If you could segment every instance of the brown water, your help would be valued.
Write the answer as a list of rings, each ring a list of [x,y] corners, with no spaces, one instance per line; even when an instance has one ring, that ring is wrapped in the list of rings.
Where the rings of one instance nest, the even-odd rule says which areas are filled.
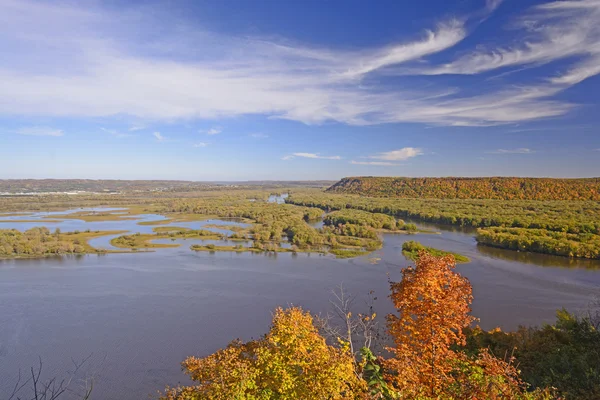
[[[367,257],[340,261],[329,256],[282,253],[272,256],[243,253],[223,253],[191,252],[188,246],[199,241],[187,240],[181,248],[160,250],[153,253],[94,255],[33,260],[0,260],[0,400],[15,381],[19,368],[26,369],[42,358],[46,376],[52,376],[71,368],[71,359],[80,360],[92,354],[80,376],[95,376],[94,399],[144,399],[165,386],[187,381],[178,364],[188,355],[206,355],[224,346],[233,338],[250,339],[268,330],[271,312],[276,306],[299,305],[315,313],[327,311],[330,290],[341,283],[359,297],[373,289],[379,297],[376,306],[379,316],[393,311],[388,299],[388,276],[393,280],[399,279],[400,269],[409,264],[400,253],[404,240],[417,240],[426,245],[463,254],[473,260],[456,268],[471,280],[474,290],[473,312],[485,328],[500,326],[509,330],[520,324],[534,325],[552,321],[556,309],[564,307],[573,311],[583,309],[600,291],[600,263],[478,247],[471,232],[453,228],[438,235],[385,235],[383,248]],[[60,229],[127,229],[133,231],[149,231],[149,227],[135,225],[136,221],[93,223],[67,221]],[[26,230],[30,224],[14,221],[14,225]],[[378,264],[370,264],[370,257],[380,257]],[[203,222],[186,225],[197,229]],[[158,219],[149,214],[144,220]]]

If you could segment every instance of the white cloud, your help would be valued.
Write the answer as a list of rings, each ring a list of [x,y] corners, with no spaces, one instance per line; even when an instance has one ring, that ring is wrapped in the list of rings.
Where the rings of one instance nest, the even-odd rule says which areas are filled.
[[[123,133],[113,129],[109,129],[101,127],[100,129],[106,133],[118,138],[122,138],[134,136],[134,135],[126,133]]]
[[[401,149],[385,152],[379,153],[375,155],[369,156],[367,158],[389,161],[402,161],[411,158],[419,156],[423,154],[422,149],[410,147],[406,147]]]
[[[341,76],[355,78],[385,67],[404,63],[411,60],[415,60],[427,55],[437,53],[453,46],[462,40],[466,35],[463,22],[456,20],[452,20],[447,23],[440,25],[437,31],[427,31],[424,39],[414,42],[397,45],[382,49],[366,55],[356,61],[356,65],[344,72]]]
[[[559,92],[599,72],[595,59],[600,53],[599,2],[594,0],[549,3],[532,9],[519,23],[515,43],[487,51],[478,50],[445,64],[428,63],[427,56],[450,50],[466,36],[468,19],[453,19],[409,40],[400,40],[387,46],[354,50],[313,47],[283,40],[269,41],[254,37],[237,38],[216,35],[169,20],[169,12],[143,12],[133,7],[119,13],[93,6],[77,7],[76,3],[3,0],[0,4],[0,48],[12,57],[3,59],[0,68],[0,115],[67,117],[102,117],[123,115],[146,121],[171,121],[179,119],[216,119],[256,114],[314,124],[334,121],[354,125],[407,122],[444,126],[486,126],[535,120],[564,115],[575,106],[555,97]],[[425,75],[453,73],[473,74],[516,65],[534,66],[559,59],[573,60],[565,74],[540,77],[527,86],[495,86],[494,92],[480,84],[480,92],[467,95],[458,87],[445,87],[437,77],[429,76],[431,83],[412,90],[409,77],[399,85],[388,85],[382,76],[401,72],[399,68],[409,69],[412,74]],[[483,13],[491,13],[501,2],[497,0],[487,0]],[[214,127],[202,133],[217,134],[222,129]],[[146,34],[153,40],[139,40]]]
[[[146,129],[146,126],[142,125],[133,125],[127,130],[132,131],[136,131]]]
[[[214,127],[207,130],[201,130],[198,132],[203,133],[209,135],[214,135],[219,134],[222,132],[222,128],[218,127]]]
[[[287,155],[283,157],[282,156],[282,160],[288,160],[292,159],[296,157],[314,159],[340,160],[343,159],[339,156],[323,156],[317,153],[308,153],[298,152],[296,153],[292,153],[291,155]]]
[[[256,139],[265,139],[269,137],[267,134],[261,133],[253,133],[249,135],[249,136]]]
[[[403,164],[392,163],[394,162],[376,161],[357,161],[353,160],[349,163],[353,164],[358,165],[384,166],[399,166]]]
[[[528,148],[517,148],[513,149],[500,149],[488,152],[488,154],[531,154],[535,153],[535,151]]]
[[[166,141],[166,139],[161,133],[157,131],[158,132],[153,132],[153,134],[152,134],[156,139],[158,142],[162,142]]]
[[[567,74],[572,76],[554,78],[554,83],[573,85],[590,76],[600,73],[597,67],[600,53],[600,28],[598,24],[600,17],[600,2],[596,0],[573,0],[571,1],[557,1],[543,4],[533,8],[521,18],[515,27],[520,28],[519,39],[520,43],[488,50],[478,50],[449,63],[416,72],[420,74],[474,74],[506,67],[528,65],[536,66],[558,60],[576,56],[585,58],[583,71],[574,71]]]
[[[44,136],[59,137],[64,135],[63,130],[48,127],[38,126],[34,126],[30,127],[23,127],[16,130],[15,133],[22,135],[35,136]]]
[[[208,146],[208,143],[204,142],[197,142],[199,143],[195,143],[194,142],[193,147],[198,148],[203,148]]]

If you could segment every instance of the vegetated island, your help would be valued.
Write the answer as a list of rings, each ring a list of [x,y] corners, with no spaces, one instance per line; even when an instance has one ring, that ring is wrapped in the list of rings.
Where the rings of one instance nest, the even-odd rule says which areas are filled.
[[[477,237],[479,244],[509,249],[570,257],[600,259],[600,202],[584,199],[597,198],[596,178],[576,180],[521,178],[429,178],[425,179],[393,178],[346,178],[326,191],[307,190],[294,193],[287,199],[287,203],[310,207],[318,207],[328,212],[340,210],[346,212],[350,209],[384,214],[397,218],[468,227],[480,227]],[[419,183],[422,190],[409,193],[432,193],[433,198],[415,198],[395,197],[394,192],[388,197],[365,197],[374,194],[381,195],[385,194],[382,182],[409,182],[413,187]],[[528,188],[529,181],[536,183],[535,189],[524,189],[520,195],[504,190],[495,195],[479,194],[476,189],[496,180],[507,185],[516,181]],[[440,182],[455,188],[460,188],[460,198],[434,198],[447,196],[443,190],[438,193],[434,190]],[[462,185],[467,181],[474,187],[467,190]],[[522,200],[523,197],[542,198],[547,200]],[[503,198],[481,199],[486,196]],[[365,189],[364,195],[355,194]],[[358,185],[351,183],[357,181],[362,184]]]
[[[0,258],[36,258],[60,255],[95,254],[111,252],[116,252],[110,250],[96,249],[89,245],[88,240],[102,236],[119,234],[127,231],[89,231],[81,232],[77,231],[64,233],[57,229],[52,233],[47,227],[36,227],[23,232],[13,229],[0,230]]]
[[[594,259],[600,259],[600,235],[589,232],[573,233],[552,231],[541,229],[511,228],[494,227],[496,228],[478,229],[476,239],[479,244],[505,249],[555,255],[561,256]]]
[[[441,257],[449,255],[452,255],[457,263],[469,263],[471,260],[467,257],[463,255],[456,253],[437,249],[430,247],[425,246],[418,242],[414,241],[408,241],[403,243],[402,248],[402,252],[405,257],[414,261],[417,261],[421,254],[425,252],[437,257]]]
[[[115,247],[122,248],[127,248],[132,250],[156,248],[166,248],[179,247],[181,244],[173,243],[152,243],[152,241],[159,239],[169,239],[173,240],[180,239],[199,239],[222,240],[225,236],[206,230],[196,230],[174,227],[170,229],[167,227],[159,227],[152,229],[157,233],[151,234],[144,234],[138,233],[120,236],[112,239],[110,243]]]
[[[192,190],[193,184],[178,192],[175,187],[163,192],[154,190],[72,196],[58,195],[0,197],[0,209],[6,213],[27,210],[66,210],[78,207],[119,207],[123,210],[107,211],[83,211],[49,216],[43,223],[69,219],[79,219],[87,222],[108,221],[130,221],[142,214],[158,214],[164,217],[153,221],[141,220],[137,224],[168,228],[165,232],[173,233],[167,225],[213,219],[222,220],[234,218],[247,223],[248,227],[227,227],[217,222],[206,228],[229,229],[227,240],[252,241],[251,245],[216,243],[212,249],[200,246],[196,250],[228,251],[325,252],[341,257],[352,257],[366,254],[382,247],[381,233],[428,233],[405,221],[421,221],[468,227],[482,228],[477,234],[479,244],[513,250],[526,251],[577,258],[600,259],[600,202],[584,199],[595,198],[597,179],[476,178],[345,178],[327,190],[298,186],[276,191],[290,194],[285,204],[268,203],[273,190],[258,186],[226,186]],[[115,246],[125,248],[173,247],[176,243],[151,245],[152,239],[165,239],[155,229],[155,234],[112,241]],[[398,187],[412,188],[397,193],[384,186],[392,183]],[[408,195],[430,195],[435,198],[407,198]],[[184,238],[182,234],[167,235],[173,239]],[[213,238],[214,232],[195,238]],[[322,220],[324,225],[318,228],[314,222]],[[365,197],[376,195],[389,197]],[[523,197],[545,200],[530,200]]]

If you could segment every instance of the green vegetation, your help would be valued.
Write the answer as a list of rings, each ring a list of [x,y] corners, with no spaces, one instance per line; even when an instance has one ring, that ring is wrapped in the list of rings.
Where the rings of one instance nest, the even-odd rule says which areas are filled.
[[[181,245],[176,243],[171,244],[159,243],[151,243],[152,240],[163,239],[205,239],[218,240],[223,239],[223,235],[218,234],[207,230],[193,230],[184,228],[183,230],[175,231],[160,231],[154,234],[144,234],[138,233],[130,235],[126,235],[120,236],[111,240],[111,244],[116,247],[123,248],[137,249],[142,248],[167,248],[178,247]]]
[[[281,248],[275,246],[268,250],[256,247],[247,247],[239,245],[231,246],[225,246],[210,244],[205,245],[193,245],[189,248],[194,251],[207,251],[212,252],[217,251],[240,252],[248,252],[261,253],[266,251],[275,252],[291,252],[291,250]]]
[[[442,178],[369,177],[352,177],[343,179],[330,187],[327,191],[348,194],[359,194],[367,196],[384,197],[455,199],[486,199],[519,200],[600,200],[600,178],[578,179],[522,178],[501,177],[485,178],[458,178],[454,177]]]
[[[190,231],[191,229],[192,228],[182,227],[172,226],[169,226],[165,227],[154,227],[152,230],[157,233],[163,233],[168,232],[166,233],[173,232],[177,232]]]
[[[587,232],[600,234],[600,203],[591,201],[530,201],[476,200],[420,199],[399,199],[375,198],[327,193],[316,191],[305,191],[295,193],[288,198],[288,203],[310,207],[318,207],[327,211],[334,210],[353,209],[386,214],[400,218],[452,225],[474,227],[502,226],[552,230],[573,233]]]
[[[131,220],[131,219],[135,218],[135,214],[119,214],[119,212],[77,212],[77,213],[58,215],[53,215],[46,217],[48,218],[61,220],[70,219],[82,220],[86,222],[113,221]]]
[[[94,238],[102,236],[122,233],[125,231],[119,231],[73,232],[61,233],[58,229],[52,232],[47,228],[43,227],[36,227],[23,232],[14,229],[4,230],[0,230],[0,258],[39,257],[54,255],[81,254],[105,252],[104,250],[95,249],[88,244],[88,240]]]
[[[380,213],[374,213],[351,209],[347,209],[343,210],[335,211],[326,215],[324,219],[324,224],[336,226],[342,224],[351,224],[370,227],[376,229],[397,230],[399,227],[404,225],[403,221],[397,221],[392,217],[388,215]]]
[[[332,249],[328,252],[335,255],[338,258],[352,258],[364,255],[369,254],[369,251],[366,251],[358,249],[354,249],[334,248],[336,249]]]
[[[517,250],[519,249],[542,253],[578,257],[596,258],[600,249],[600,203],[591,201],[480,200],[375,198],[326,193],[315,191],[303,191],[292,195],[287,201],[292,204],[320,208],[327,211],[336,210],[346,213],[350,210],[357,210],[385,214],[399,218],[412,219],[451,225],[483,228],[496,227],[522,229],[485,229],[478,235],[480,243]]]
[[[333,254],[341,253],[340,249],[355,247],[353,251],[360,254],[380,248],[382,243],[373,228],[347,224],[352,226],[339,225],[335,227],[327,226],[320,230],[312,227],[307,222],[321,218],[323,211],[317,208],[309,207],[304,207],[288,204],[276,204],[261,202],[250,202],[244,197],[228,194],[219,198],[201,199],[181,199],[175,200],[167,206],[168,212],[183,213],[196,213],[202,215],[215,215],[221,218],[240,218],[254,222],[252,228],[239,230],[230,238],[244,240],[252,238],[256,248],[267,247],[274,243],[280,243],[284,237],[299,250],[320,252],[328,248]],[[396,223],[394,219],[384,215],[385,219],[390,219]]]
[[[530,384],[533,389],[543,387],[555,387],[564,400],[597,400],[600,396],[600,312],[592,309],[587,315],[578,316],[563,310],[557,312],[557,321],[553,324],[540,327],[520,327],[516,332],[504,332],[499,329],[484,332],[478,327],[467,330],[467,351],[475,355],[481,348],[489,348],[494,355],[513,355],[518,363],[523,379]]]
[[[600,235],[589,233],[577,233],[558,232],[541,229],[509,228],[497,228],[478,229],[477,240],[480,244],[507,249],[557,255],[562,256],[595,259],[600,259]]]
[[[414,241],[408,241],[403,243],[402,248],[402,252],[405,257],[412,260],[416,261],[419,257],[420,253],[424,251],[434,256],[439,257],[450,255],[454,256],[456,263],[466,263],[471,262],[469,258],[460,254],[437,249],[431,247],[427,247],[418,242]]]

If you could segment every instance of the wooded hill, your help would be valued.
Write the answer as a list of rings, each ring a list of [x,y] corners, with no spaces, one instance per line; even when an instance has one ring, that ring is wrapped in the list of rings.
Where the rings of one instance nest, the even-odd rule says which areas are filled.
[[[589,200],[600,201],[600,178],[572,179],[537,178],[494,177],[476,178],[458,178],[454,177],[434,178],[377,177],[349,177],[341,180],[326,190],[330,192],[349,194],[357,194],[374,197],[457,199],[489,199],[512,200]]]

